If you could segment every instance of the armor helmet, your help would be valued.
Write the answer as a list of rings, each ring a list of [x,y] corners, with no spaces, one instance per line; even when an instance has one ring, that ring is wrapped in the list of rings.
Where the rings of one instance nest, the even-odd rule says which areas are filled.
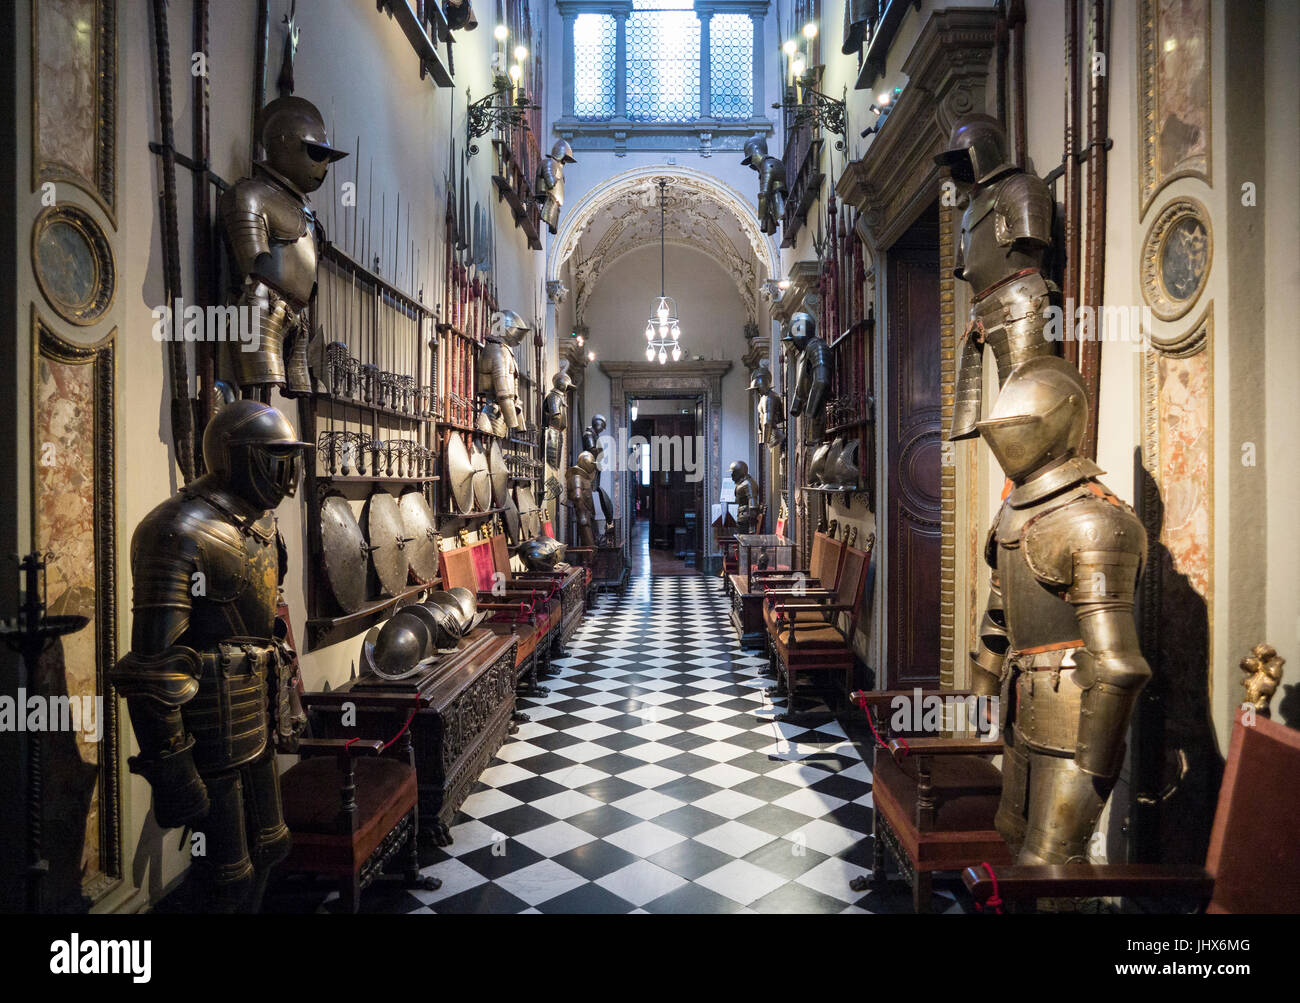
[[[1075,366],[1059,357],[1045,356],[1023,363],[1014,369],[1006,381],[988,419],[978,423],[978,429],[1007,476],[1016,483],[1024,483],[1033,474],[1049,464],[1076,454],[1083,437],[1087,420],[1087,394],[1081,377]]]
[[[607,420],[603,414],[597,413],[593,415],[591,422],[591,428],[597,437],[603,434],[607,428]]]
[[[792,315],[782,339],[783,342],[791,342],[797,350],[802,350],[812,338],[816,336],[816,320],[814,316],[805,312],[800,312]]]
[[[510,310],[499,311],[493,316],[492,333],[504,343],[512,347],[520,344],[530,328],[520,315]]]
[[[275,508],[285,498],[296,494],[299,472],[299,452],[309,445],[299,440],[287,419],[275,407],[252,400],[244,399],[227,404],[208,424],[203,437],[203,458],[208,471],[215,475],[234,493],[255,507],[263,510]]]
[[[473,630],[486,617],[488,613],[477,611],[477,604],[475,594],[463,586],[457,586],[447,590],[445,594],[448,598],[459,610],[458,620],[463,637]]]
[[[596,460],[590,451],[581,451],[575,461],[575,465],[590,476],[594,476],[598,471]]]
[[[550,157],[562,163],[567,164],[576,163],[571,146],[566,140],[560,139],[555,142],[552,148]]]
[[[772,375],[769,369],[765,365],[761,365],[752,371],[751,376],[751,382],[748,389],[763,392],[769,391],[772,386]]]
[[[387,678],[399,679],[412,675],[431,649],[431,638],[425,622],[421,617],[405,610],[400,610],[380,628],[373,642],[373,662],[376,672]]]
[[[741,163],[757,170],[763,159],[768,156],[768,149],[766,138],[761,134],[756,134],[744,143],[744,158]]]
[[[954,178],[959,181],[981,184],[1015,167],[1010,156],[1005,129],[996,118],[983,114],[972,114],[962,118],[955,125],[947,148],[934,157],[937,164],[950,166]]]
[[[260,133],[266,152],[266,161],[272,169],[285,177],[302,192],[307,193],[318,189],[325,180],[329,164],[346,156],[346,152],[329,145],[326,130],[319,110],[310,102],[300,97],[284,96],[271,101],[262,110],[260,117]]]
[[[745,461],[735,461],[730,465],[729,474],[733,482],[740,483],[748,477],[749,473],[748,466]]]
[[[555,540],[551,538],[540,538],[526,541],[519,547],[519,555],[529,569],[533,571],[552,571],[564,548]]]
[[[552,377],[552,385],[555,390],[562,392],[567,392],[573,388],[574,384],[566,369],[561,369]]]

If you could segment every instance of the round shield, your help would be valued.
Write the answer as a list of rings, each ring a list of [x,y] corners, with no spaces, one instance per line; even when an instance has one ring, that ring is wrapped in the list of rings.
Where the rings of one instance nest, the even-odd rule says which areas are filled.
[[[503,507],[504,524],[508,541],[512,545],[520,542],[521,526],[520,513],[509,491],[507,491]]]
[[[417,489],[408,491],[401,496],[399,506],[404,534],[410,541],[406,551],[411,571],[419,583],[427,584],[438,577],[439,567],[438,535],[434,527],[434,518],[423,492]]]
[[[366,509],[366,529],[371,552],[371,560],[382,589],[386,594],[395,595],[406,587],[409,567],[406,548],[410,540],[405,533],[402,519],[396,499],[386,491],[378,490],[368,498]]]
[[[492,501],[494,506],[500,508],[505,506],[509,493],[509,471],[499,441],[493,439],[488,454]]]
[[[472,482],[473,472],[470,456],[463,437],[459,433],[452,431],[449,436],[446,451],[447,476],[451,486],[452,495],[458,509],[463,513],[473,512],[474,507],[473,486]]]
[[[368,549],[360,527],[348,501],[339,494],[326,496],[321,505],[321,535],[325,576],[339,606],[346,613],[356,612],[366,603],[366,590]]]
[[[516,489],[521,526],[521,531],[525,539],[537,538],[541,531],[540,513],[530,485],[524,483]]]
[[[472,479],[474,511],[479,512],[488,511],[492,506],[492,494],[490,473],[487,453],[477,441],[471,448],[470,453],[471,466],[473,472]]]

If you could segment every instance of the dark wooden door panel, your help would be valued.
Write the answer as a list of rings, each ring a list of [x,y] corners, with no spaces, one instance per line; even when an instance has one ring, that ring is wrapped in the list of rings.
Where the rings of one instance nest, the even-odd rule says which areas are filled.
[[[940,481],[941,427],[938,247],[927,243],[920,246],[897,246],[889,251],[888,379],[891,392],[886,432],[888,490],[884,515],[890,545],[887,606],[888,640],[886,684],[890,689],[937,685],[939,674],[940,529]]]

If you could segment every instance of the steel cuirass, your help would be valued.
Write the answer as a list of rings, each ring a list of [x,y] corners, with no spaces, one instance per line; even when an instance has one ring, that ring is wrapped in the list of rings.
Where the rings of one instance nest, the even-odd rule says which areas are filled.
[[[586,547],[596,546],[595,527],[595,506],[593,492],[593,479],[596,472],[595,458],[585,451],[579,455],[575,464],[566,471],[565,479],[566,487],[566,497],[574,512],[574,519],[580,545]]]

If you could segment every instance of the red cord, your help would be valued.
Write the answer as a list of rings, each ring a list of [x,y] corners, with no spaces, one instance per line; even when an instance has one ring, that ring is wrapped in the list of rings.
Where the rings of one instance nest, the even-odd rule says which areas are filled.
[[[412,710],[405,723],[396,735],[387,742],[381,748],[381,752],[389,747],[401,737],[408,729],[419,709],[418,705]]]
[[[863,710],[873,734],[880,747],[892,753],[892,751],[887,743],[882,739],[877,730],[867,703],[865,695],[862,691],[858,691],[857,705]],[[905,755],[910,753],[910,749],[905,740],[900,738],[898,742]]]
[[[986,870],[993,884],[993,893],[983,904],[976,903],[977,910],[982,912],[987,908],[992,910],[996,914],[1000,916],[1003,912],[1003,901],[1000,896],[998,882],[993,868],[986,862],[981,862],[980,866]]]

